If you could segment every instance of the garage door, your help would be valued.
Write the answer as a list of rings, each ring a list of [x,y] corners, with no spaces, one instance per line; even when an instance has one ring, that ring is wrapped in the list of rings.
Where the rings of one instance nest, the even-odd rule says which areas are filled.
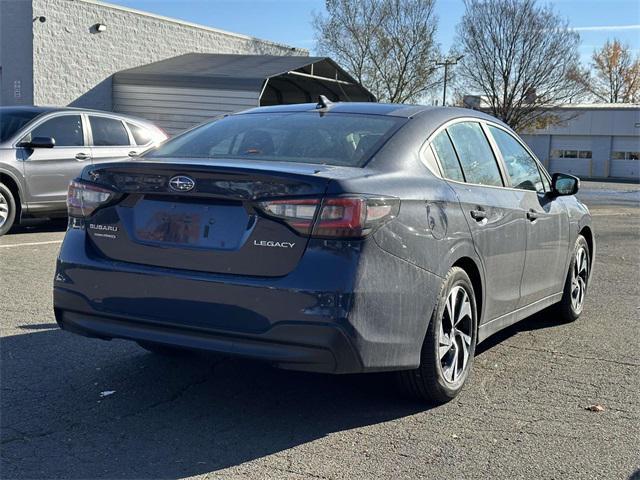
[[[620,136],[613,137],[610,167],[610,177],[625,178],[640,178],[640,137]]]
[[[588,177],[592,175],[592,139],[588,136],[563,136],[552,136],[551,141],[549,167],[551,173],[559,172],[572,174],[581,177]]]
[[[142,85],[133,85],[114,81],[112,93],[114,111],[147,119],[163,129],[172,136],[193,126],[211,119],[222,114],[231,113],[255,107],[259,104],[257,92],[207,89],[203,88],[188,88]]]

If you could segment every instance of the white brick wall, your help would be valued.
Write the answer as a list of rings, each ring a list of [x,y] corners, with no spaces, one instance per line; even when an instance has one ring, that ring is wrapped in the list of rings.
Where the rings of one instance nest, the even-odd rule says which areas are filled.
[[[69,105],[110,110],[112,106],[111,75],[118,71],[149,63],[189,52],[246,54],[308,55],[307,51],[253,38],[189,24],[88,0],[33,0],[33,16],[45,15],[47,20],[43,23],[33,22],[34,103],[41,105]],[[102,33],[91,33],[91,27],[97,23],[104,23],[108,29]],[[203,8],[213,8],[203,2]]]

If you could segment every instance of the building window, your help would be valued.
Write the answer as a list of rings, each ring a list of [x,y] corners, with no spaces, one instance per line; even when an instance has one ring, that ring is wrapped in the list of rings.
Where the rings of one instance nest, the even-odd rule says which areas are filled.
[[[592,159],[592,151],[582,150],[566,150],[552,149],[550,157],[553,158],[569,158]]]
[[[611,159],[616,160],[639,160],[640,158],[640,152],[625,152],[615,151],[617,152],[612,152],[611,157]]]

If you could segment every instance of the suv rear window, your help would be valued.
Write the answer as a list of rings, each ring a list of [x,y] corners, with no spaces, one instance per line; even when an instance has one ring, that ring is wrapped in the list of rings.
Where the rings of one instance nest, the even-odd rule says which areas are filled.
[[[126,146],[130,145],[129,137],[124,125],[120,120],[104,117],[89,116],[92,133],[94,146]]]
[[[137,125],[129,123],[127,124],[134,138],[135,142],[138,146],[144,146],[148,144],[152,141],[152,136],[151,132],[147,129]]]
[[[222,158],[281,161],[350,166],[363,166],[378,149],[406,120],[388,116],[333,113],[298,112],[294,113],[267,113],[234,115],[204,125],[172,139],[146,155],[154,158],[173,157]]]

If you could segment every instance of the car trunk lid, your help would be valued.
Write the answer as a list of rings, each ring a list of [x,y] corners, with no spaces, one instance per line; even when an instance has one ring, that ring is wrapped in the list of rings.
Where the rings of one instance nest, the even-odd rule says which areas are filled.
[[[330,167],[279,162],[212,162],[179,160],[172,163],[141,161],[100,165],[84,171],[83,179],[117,192],[117,199],[94,212],[84,223],[92,244],[98,253],[112,260],[169,268],[215,273],[263,276],[283,276],[294,269],[304,252],[309,236],[300,234],[283,222],[265,215],[259,208],[259,202],[275,198],[322,198],[333,172],[344,176],[343,169],[362,170],[348,167]]]

